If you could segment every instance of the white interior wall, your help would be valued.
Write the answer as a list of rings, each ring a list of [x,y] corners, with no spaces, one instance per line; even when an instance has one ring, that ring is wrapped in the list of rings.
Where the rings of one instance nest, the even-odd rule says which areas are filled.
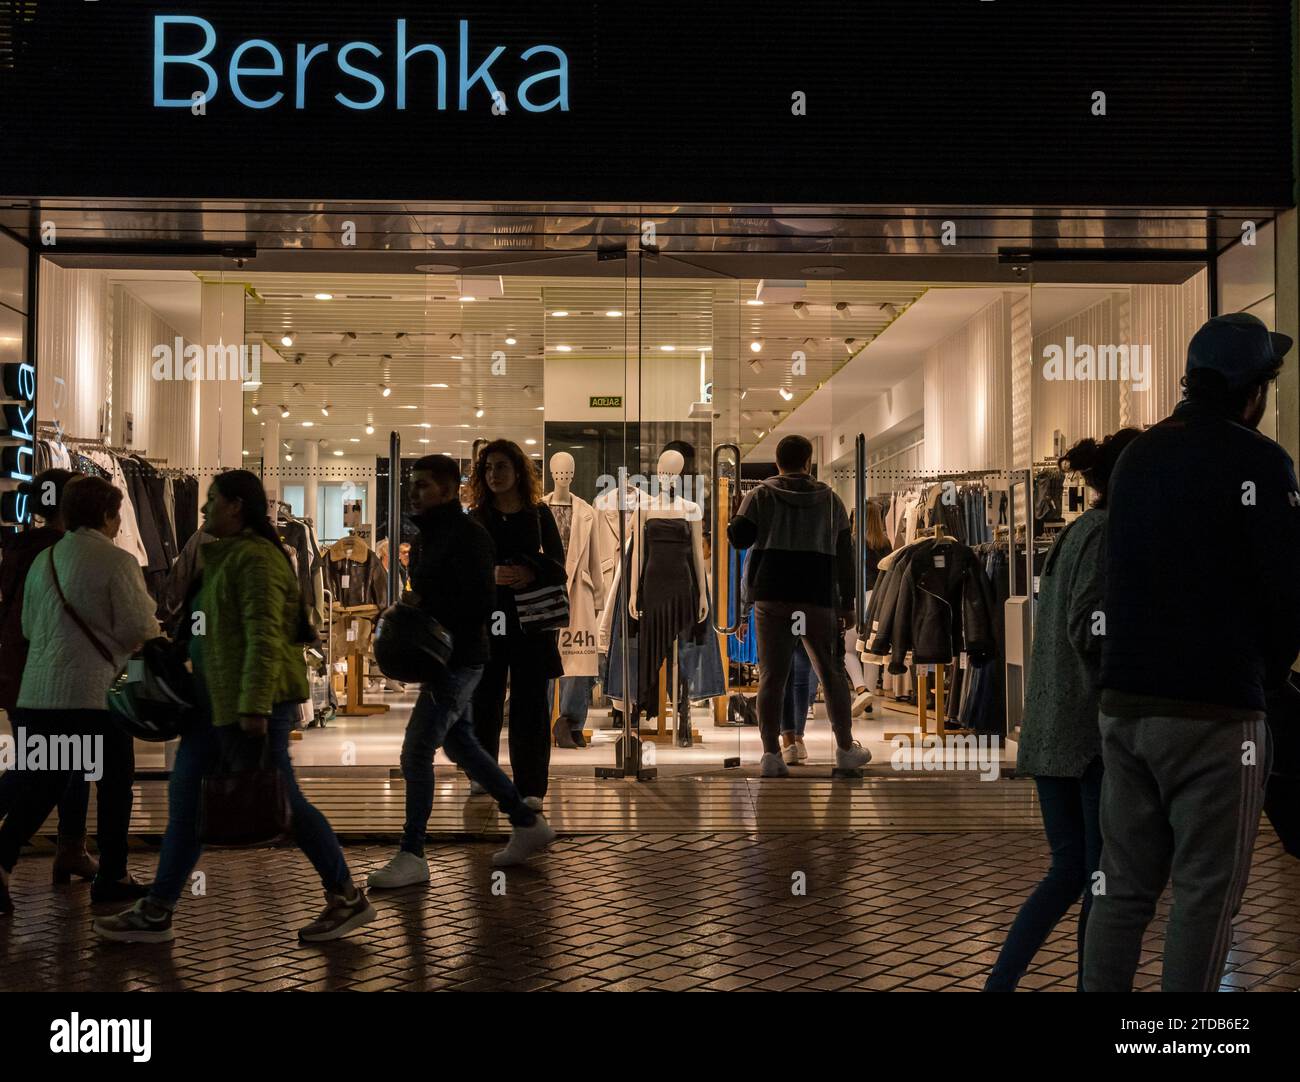
[[[166,459],[170,465],[193,468],[198,462],[199,404],[198,384],[187,380],[154,380],[154,348],[161,344],[171,345],[180,333],[122,284],[112,286],[114,310],[113,386],[115,390],[111,443],[125,446],[127,413],[133,416],[132,447],[152,457]]]
[[[112,309],[107,272],[95,270],[69,270],[45,260],[41,262],[38,331],[38,420],[42,423],[60,423],[68,436],[91,439],[101,437],[101,420],[108,417],[113,397],[112,368]]]

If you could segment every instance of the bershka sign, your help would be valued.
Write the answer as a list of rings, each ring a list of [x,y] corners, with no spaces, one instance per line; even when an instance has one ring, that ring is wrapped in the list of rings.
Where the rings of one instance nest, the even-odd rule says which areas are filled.
[[[529,114],[569,110],[569,59],[563,48],[539,43],[523,50],[517,59],[527,65],[529,74],[510,69],[512,59],[505,44],[471,44],[471,21],[460,18],[455,46],[409,39],[407,20],[401,17],[383,42],[352,40],[337,45],[307,41],[279,44],[257,37],[224,46],[212,21],[193,15],[155,15],[153,22],[153,103],[156,108],[204,110],[222,100],[223,84],[237,105],[257,111],[278,108],[304,110],[320,96],[310,93],[314,83],[331,79],[332,100],[347,109],[365,111],[388,105],[400,111],[409,108],[467,111],[480,106],[501,116],[516,106]],[[454,96],[448,93],[454,63]]]
[[[0,381],[6,401],[0,414],[3,418],[0,436],[4,438],[5,445],[0,456],[0,480],[19,484],[32,480],[35,455],[36,369],[32,363],[23,362],[0,365]],[[19,492],[4,492],[0,501],[0,519],[7,525],[23,524],[28,518],[27,496]]]

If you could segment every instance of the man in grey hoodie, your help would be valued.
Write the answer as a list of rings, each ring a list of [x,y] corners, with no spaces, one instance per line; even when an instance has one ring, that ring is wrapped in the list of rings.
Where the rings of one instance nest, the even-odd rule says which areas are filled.
[[[805,437],[791,434],[780,441],[776,454],[779,473],[748,494],[727,532],[734,549],[754,548],[743,583],[743,601],[754,604],[760,673],[757,709],[763,748],[762,777],[786,777],[789,771],[781,755],[779,734],[786,685],[797,640],[801,640],[825,689],[827,708],[837,745],[835,766],[844,769],[859,768],[871,760],[871,752],[853,741],[851,726],[851,686],[843,663],[843,635],[854,613],[854,554],[847,512],[834,490],[811,476],[813,446]]]

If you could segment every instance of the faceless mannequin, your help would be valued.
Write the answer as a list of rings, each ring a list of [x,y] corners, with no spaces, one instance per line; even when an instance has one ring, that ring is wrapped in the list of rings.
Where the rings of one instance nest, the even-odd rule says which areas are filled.
[[[554,486],[553,496],[551,502],[557,504],[572,504],[571,485],[575,475],[575,461],[572,455],[567,452],[557,452],[550,461],[550,470]]]
[[[706,566],[703,553],[703,514],[699,505],[684,499],[674,491],[685,464],[683,456],[674,449],[661,454],[656,470],[660,492],[640,500],[634,513],[629,590],[629,613],[633,618],[641,619],[641,608],[638,592],[645,556],[643,540],[645,521],[656,518],[683,519],[689,522],[695,578],[698,588],[697,623],[706,620],[708,613],[708,598],[703,586],[706,582]]]

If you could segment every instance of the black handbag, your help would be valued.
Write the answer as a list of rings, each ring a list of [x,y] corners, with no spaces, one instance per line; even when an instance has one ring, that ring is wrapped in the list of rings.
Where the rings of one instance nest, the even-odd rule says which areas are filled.
[[[270,761],[270,738],[262,739],[261,753],[251,764],[247,762],[248,756],[239,754],[254,747],[256,739],[239,732],[230,734],[219,768],[203,778],[199,818],[199,838],[204,846],[252,847],[269,845],[279,841],[292,831],[292,816],[286,780]]]

